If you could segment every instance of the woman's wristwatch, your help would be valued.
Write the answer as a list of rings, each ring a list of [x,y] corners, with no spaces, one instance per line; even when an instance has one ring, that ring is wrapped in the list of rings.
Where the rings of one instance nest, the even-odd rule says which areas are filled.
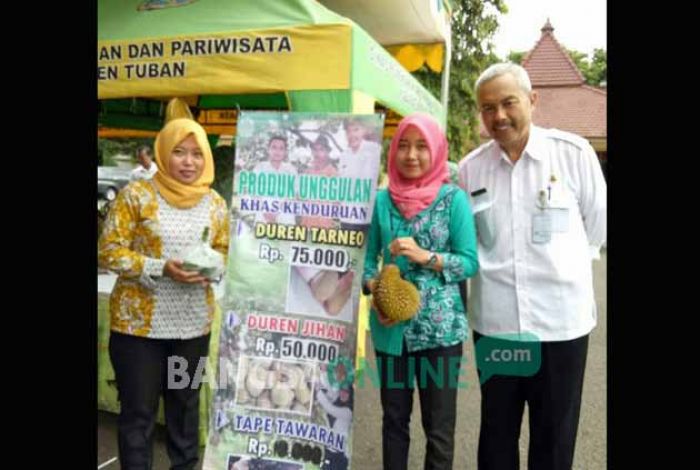
[[[437,253],[431,251],[429,254],[429,259],[427,263],[426,262],[425,267],[429,268],[433,268],[437,263],[438,261],[438,257]]]

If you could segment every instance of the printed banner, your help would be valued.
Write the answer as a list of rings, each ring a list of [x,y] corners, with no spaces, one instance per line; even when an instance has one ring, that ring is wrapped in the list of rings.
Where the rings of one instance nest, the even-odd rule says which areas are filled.
[[[203,469],[346,469],[350,466],[352,442],[353,387],[359,298],[367,234],[371,220],[379,172],[383,115],[242,112],[239,117],[232,205],[232,233],[222,310],[218,383],[212,406],[209,436]]]
[[[98,98],[103,99],[138,96],[152,97],[265,92],[287,90],[345,89],[349,87],[350,73],[350,25],[316,25],[251,31],[138,40],[98,41],[97,55]]]

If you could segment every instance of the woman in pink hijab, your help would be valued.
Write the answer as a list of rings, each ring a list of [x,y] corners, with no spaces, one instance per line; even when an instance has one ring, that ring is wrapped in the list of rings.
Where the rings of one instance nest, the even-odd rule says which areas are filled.
[[[466,194],[449,180],[447,140],[438,123],[430,115],[414,114],[402,119],[392,140],[388,155],[389,186],[377,194],[368,241],[363,278],[363,291],[367,296],[374,292],[380,262],[397,264],[404,280],[414,283],[420,293],[420,308],[410,320],[396,322],[390,320],[373,306],[370,315],[371,333],[380,373],[383,416],[383,469],[399,470],[408,468],[409,428],[414,386],[418,385],[423,429],[427,440],[424,469],[452,469],[457,388],[465,385],[459,382],[463,342],[467,337],[467,321],[465,305],[460,295],[459,283],[476,274],[478,268],[476,235],[473,217]]]

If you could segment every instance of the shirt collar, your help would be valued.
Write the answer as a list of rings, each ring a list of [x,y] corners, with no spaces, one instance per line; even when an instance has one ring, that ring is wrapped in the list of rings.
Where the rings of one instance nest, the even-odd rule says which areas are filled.
[[[546,148],[543,129],[531,124],[527,143],[525,148],[524,148],[522,156],[528,156],[540,162],[546,155]],[[505,152],[495,140],[493,140],[496,156],[505,162],[512,164],[512,163]]]
[[[544,133],[544,130],[532,124],[531,123],[528,141],[524,150],[523,154],[529,156],[538,161],[546,157],[546,145]]]

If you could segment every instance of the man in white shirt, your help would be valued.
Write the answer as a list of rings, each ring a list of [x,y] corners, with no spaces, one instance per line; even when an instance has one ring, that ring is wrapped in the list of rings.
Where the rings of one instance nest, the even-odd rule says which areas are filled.
[[[372,180],[372,195],[365,220],[349,219],[340,218],[343,228],[366,230],[371,222],[371,213],[373,209],[381,156],[381,146],[377,143],[367,139],[367,123],[360,118],[349,118],[344,121],[344,127],[348,143],[348,147],[342,152],[339,158],[338,175],[344,177]]]
[[[473,280],[468,310],[476,344],[485,339],[503,338],[500,350],[477,347],[477,363],[493,365],[494,353],[539,341],[541,361],[530,376],[498,374],[485,379],[482,384],[481,425],[478,455],[479,469],[515,470],[519,465],[519,437],[524,404],[528,404],[530,427],[529,469],[570,469],[573,461],[589,335],[596,323],[591,260],[599,258],[599,250],[606,237],[606,184],[595,152],[586,140],[576,135],[554,129],[543,129],[532,124],[531,117],[538,98],[523,67],[512,64],[495,64],[484,71],[476,82],[476,93],[483,123],[493,140],[472,151],[460,163],[460,183],[471,196],[477,228],[480,271]]]
[[[157,166],[152,162],[151,149],[147,146],[139,146],[136,152],[137,160],[139,161],[139,165],[133,169],[130,175],[130,180],[133,181],[141,179],[150,180],[157,171]]]
[[[288,148],[287,139],[281,135],[272,135],[268,141],[268,159],[259,163],[254,167],[253,171],[257,173],[273,173],[277,172],[281,173],[297,175],[297,170],[295,166],[286,161],[288,156]],[[282,212],[274,213],[265,213],[259,212],[256,218],[256,222],[273,223],[292,225],[296,224],[296,218],[294,214]]]

